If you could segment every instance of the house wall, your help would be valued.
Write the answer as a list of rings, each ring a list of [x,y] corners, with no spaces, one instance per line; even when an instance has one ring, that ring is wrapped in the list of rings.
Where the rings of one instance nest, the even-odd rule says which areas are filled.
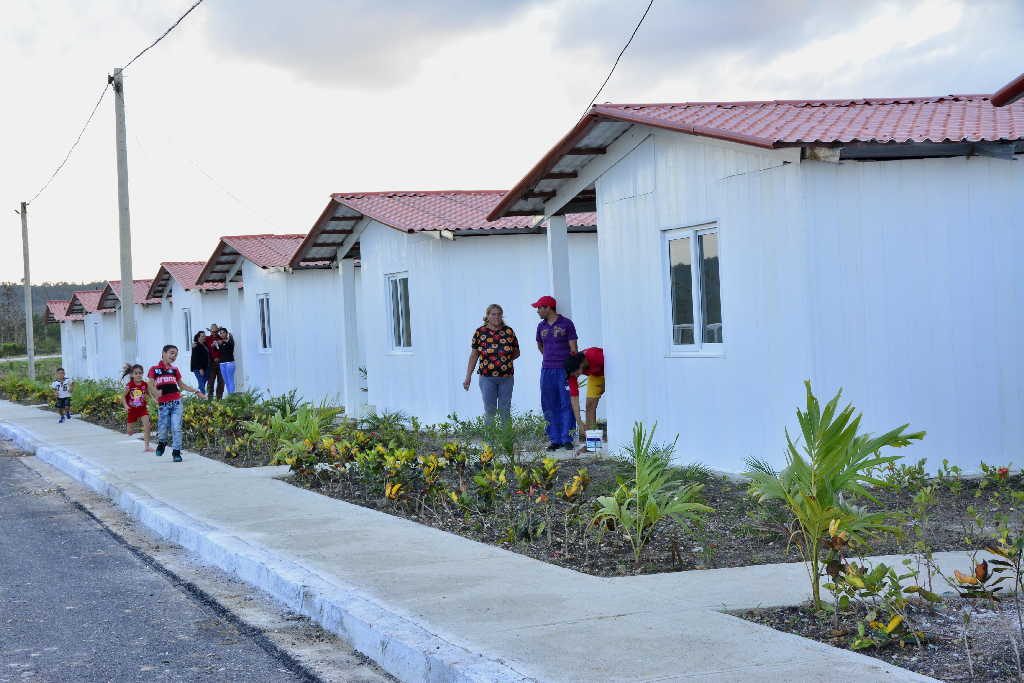
[[[91,379],[118,379],[125,360],[121,358],[120,317],[119,312],[109,311],[86,314],[84,321],[84,332],[87,355],[83,377]]]
[[[279,395],[295,389],[303,400],[317,403],[323,401],[339,406],[343,399],[339,337],[342,332],[343,317],[340,308],[338,271],[333,269],[293,271],[266,270],[245,261],[242,268],[245,287],[242,310],[243,329],[235,335],[236,355],[244,354],[243,366],[248,387],[261,391],[266,396]],[[269,295],[271,319],[271,349],[261,350],[259,299],[264,294]]]
[[[1016,348],[1024,326],[1024,298],[1019,261],[1024,239],[1015,227],[1024,211],[1024,166],[1001,160],[975,158],[829,163],[800,161],[794,150],[765,150],[653,130],[648,138],[597,180],[603,321],[607,368],[609,432],[613,447],[623,445],[633,421],[658,422],[659,441],[678,435],[677,460],[697,460],[728,471],[741,471],[748,456],[783,464],[784,428],[795,429],[795,409],[803,404],[803,379],[810,379],[819,398],[828,399],[838,390],[864,414],[864,428],[875,433],[905,423],[928,432],[925,441],[900,454],[911,459],[927,457],[933,471],[944,458],[972,470],[982,460],[1004,463],[1021,458],[1024,365]],[[669,292],[662,231],[709,222],[719,224],[724,343],[719,354],[672,356],[669,343]]]
[[[1020,463],[1024,452],[1024,361],[1019,347],[1024,327],[1024,289],[1021,262],[1024,245],[1019,219],[1024,213],[1024,163],[963,156],[959,158],[828,164],[803,164],[805,223],[808,234],[814,377],[823,393],[843,387],[845,397],[864,412],[865,427],[876,432],[905,423],[928,432],[923,442],[904,454],[909,458],[927,457],[933,470],[946,458],[968,470],[977,470],[980,459],[993,464]]]
[[[68,321],[61,323],[62,333],[62,364],[68,377],[79,379],[87,378],[87,352],[85,340],[85,326],[84,321]]]
[[[159,360],[161,348],[165,343],[161,306],[157,304],[143,305],[136,304],[135,308],[137,336],[137,344],[139,363],[148,368]]]
[[[540,357],[534,341],[538,319],[530,304],[549,289],[546,260],[546,238],[542,235],[518,235],[459,237],[453,241],[401,232],[372,221],[360,238],[362,289],[359,314],[367,374],[369,405],[378,411],[399,410],[428,422],[443,421],[452,411],[470,417],[483,412],[476,378],[468,393],[462,387],[472,333],[481,323],[486,306],[494,302],[503,305],[506,322],[517,331],[523,355],[516,363],[516,384],[512,402],[515,410],[539,410],[539,379]],[[572,315],[583,346],[601,345],[600,294],[595,235],[575,234],[569,236],[572,291]],[[409,272],[412,352],[393,351],[391,340],[391,322],[386,274]]]
[[[616,450],[630,439],[633,422],[657,423],[657,441],[670,441],[678,434],[677,461],[699,461],[724,470],[741,471],[745,458],[753,456],[778,461],[785,427],[802,392],[801,381],[809,375],[804,277],[805,249],[799,217],[799,155],[787,150],[766,150],[652,130],[650,136],[597,180],[599,238],[607,386],[605,398],[610,446]],[[724,344],[718,352],[690,355],[672,355],[670,305],[664,231],[710,223],[718,223]]]

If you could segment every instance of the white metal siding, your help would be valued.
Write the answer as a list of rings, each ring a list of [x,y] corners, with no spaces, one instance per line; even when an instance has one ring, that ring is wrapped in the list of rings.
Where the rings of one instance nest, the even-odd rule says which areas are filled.
[[[633,421],[658,422],[658,440],[670,441],[679,433],[678,460],[698,460],[722,469],[739,470],[746,456],[776,456],[783,423],[810,367],[801,362],[801,336],[806,336],[806,314],[800,305],[802,246],[798,216],[799,180],[796,164],[782,165],[793,158],[792,152],[767,152],[737,145],[708,143],[686,136],[656,132],[598,180],[598,217],[606,366],[609,437],[614,447],[628,441]],[[722,309],[725,342],[722,356],[670,357],[667,272],[663,272],[663,231],[712,222],[719,226]]]
[[[1024,243],[1019,224],[1024,213],[1024,164],[981,157],[863,163],[804,164],[805,217],[810,246],[811,303],[815,377],[822,390],[844,386],[846,397],[864,411],[867,428],[877,431],[907,422],[929,434],[907,457],[928,457],[932,469],[945,457],[967,469],[976,469],[980,460],[1003,464],[1021,460],[1024,437],[1024,369],[1019,342],[1024,330],[1024,270],[1020,266]]]

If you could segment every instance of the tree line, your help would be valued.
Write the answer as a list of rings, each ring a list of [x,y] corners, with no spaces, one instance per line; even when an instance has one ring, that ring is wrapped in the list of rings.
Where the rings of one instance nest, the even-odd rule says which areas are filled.
[[[45,283],[32,286],[33,303],[34,339],[35,354],[60,353],[60,333],[59,326],[45,324],[46,301],[52,299],[68,300],[74,291],[100,289],[105,286],[106,282],[75,283],[67,282]],[[24,317],[24,291],[21,283],[7,282],[0,282],[0,357],[22,355],[26,353],[26,335]]]

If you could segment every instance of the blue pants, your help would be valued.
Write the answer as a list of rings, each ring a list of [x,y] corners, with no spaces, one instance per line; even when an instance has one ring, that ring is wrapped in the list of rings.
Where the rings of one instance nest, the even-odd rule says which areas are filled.
[[[496,412],[504,419],[508,418],[510,414],[512,396],[514,384],[514,377],[493,377],[480,375],[478,380],[483,400],[485,415],[485,421],[488,425],[493,422]]]
[[[182,404],[180,399],[158,404],[158,424],[157,433],[158,443],[166,444],[170,442],[173,450],[180,450],[182,443]]]
[[[198,371],[192,371],[197,383],[196,386],[200,391],[204,390],[206,383],[206,373],[201,373]]]
[[[547,435],[551,443],[558,444],[572,443],[570,436],[570,430],[576,427],[567,386],[567,374],[563,368],[542,368],[540,386],[542,410],[547,423]]]
[[[231,394],[235,392],[235,361],[220,362],[220,369],[224,382],[226,393]]]

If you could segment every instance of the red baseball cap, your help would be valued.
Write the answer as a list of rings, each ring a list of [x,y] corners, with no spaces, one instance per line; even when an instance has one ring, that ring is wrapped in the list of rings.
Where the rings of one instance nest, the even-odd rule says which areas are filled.
[[[553,297],[549,296],[542,296],[535,302],[531,306],[535,308],[538,308],[543,306],[554,309],[556,308],[556,301]]]

